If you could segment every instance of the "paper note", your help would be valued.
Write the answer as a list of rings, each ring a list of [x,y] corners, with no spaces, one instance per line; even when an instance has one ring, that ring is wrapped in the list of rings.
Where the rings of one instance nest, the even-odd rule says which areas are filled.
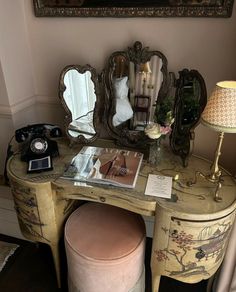
[[[145,191],[145,195],[155,196],[163,198],[171,198],[172,182],[172,177],[166,176],[157,175],[149,174]]]

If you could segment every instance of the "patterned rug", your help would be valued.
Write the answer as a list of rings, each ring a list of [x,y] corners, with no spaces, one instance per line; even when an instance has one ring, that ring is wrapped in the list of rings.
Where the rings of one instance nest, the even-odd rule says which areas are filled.
[[[5,265],[9,257],[14,254],[15,250],[20,246],[18,245],[13,243],[9,243],[2,241],[0,241],[0,273],[1,271]]]

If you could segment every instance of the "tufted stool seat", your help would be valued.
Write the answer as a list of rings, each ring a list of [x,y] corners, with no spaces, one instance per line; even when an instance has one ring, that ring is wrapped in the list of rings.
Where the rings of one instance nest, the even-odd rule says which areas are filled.
[[[131,212],[120,208],[108,205],[96,203],[86,203],[73,212],[68,219],[65,226],[65,244],[68,268],[68,284],[70,292],[145,292],[145,286],[144,257],[145,255],[145,240],[146,238],[144,221],[140,215]]]

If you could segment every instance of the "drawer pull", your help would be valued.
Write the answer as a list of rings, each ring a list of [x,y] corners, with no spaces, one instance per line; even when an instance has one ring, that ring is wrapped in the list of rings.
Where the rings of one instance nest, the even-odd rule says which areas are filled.
[[[99,198],[101,202],[105,202],[106,201],[105,197],[101,197]]]

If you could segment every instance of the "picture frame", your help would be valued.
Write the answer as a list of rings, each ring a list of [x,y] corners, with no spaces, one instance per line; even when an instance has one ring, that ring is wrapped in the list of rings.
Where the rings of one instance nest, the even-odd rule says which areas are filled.
[[[36,17],[223,17],[231,17],[234,0],[145,0],[102,0],[33,0],[34,11]]]

